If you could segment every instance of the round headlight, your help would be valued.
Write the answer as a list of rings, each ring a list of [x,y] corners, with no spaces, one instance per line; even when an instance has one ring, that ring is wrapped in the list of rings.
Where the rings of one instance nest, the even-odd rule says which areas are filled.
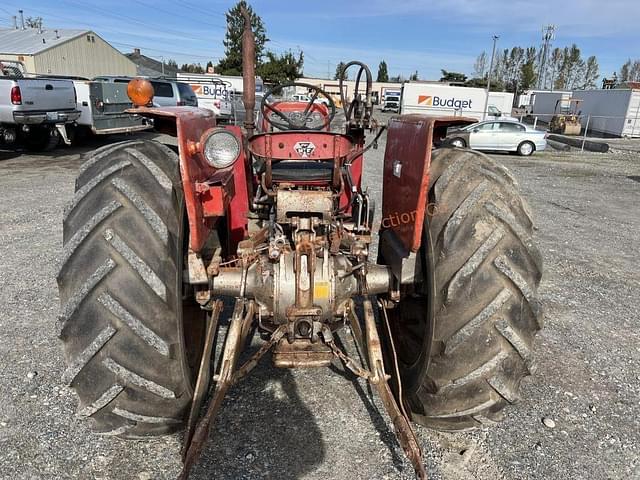
[[[240,154],[240,143],[236,136],[226,130],[221,129],[211,131],[203,142],[203,154],[207,162],[212,166],[219,169],[225,168],[234,163]]]

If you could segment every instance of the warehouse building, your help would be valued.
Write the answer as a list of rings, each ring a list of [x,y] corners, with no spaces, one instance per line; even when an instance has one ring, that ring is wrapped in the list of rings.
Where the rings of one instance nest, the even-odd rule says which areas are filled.
[[[59,29],[53,30],[32,28],[20,29],[0,28],[0,60],[16,60],[24,63],[26,71],[30,73],[75,76],[90,78],[102,75],[113,75],[136,76],[136,65],[124,55],[104,40],[94,32],[89,30]]]

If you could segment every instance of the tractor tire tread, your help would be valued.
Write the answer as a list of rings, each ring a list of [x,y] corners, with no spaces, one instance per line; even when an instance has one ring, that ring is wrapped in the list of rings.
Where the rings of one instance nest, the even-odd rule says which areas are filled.
[[[62,340],[67,367],[62,379],[75,390],[80,400],[78,415],[87,418],[97,433],[128,438],[136,438],[173,432],[181,427],[192,395],[189,376],[185,370],[179,346],[181,332],[177,322],[182,272],[177,272],[176,252],[183,206],[177,156],[173,151],[154,141],[135,140],[105,146],[87,156],[76,181],[76,193],[65,210],[63,222],[63,251],[58,277],[62,308],[58,322],[58,334]]]
[[[520,382],[533,368],[532,357],[533,341],[536,333],[542,326],[542,310],[536,294],[542,271],[542,257],[532,241],[533,224],[528,207],[516,190],[517,182],[507,170],[482,153],[470,150],[443,148],[433,152],[430,174],[430,201],[439,206],[437,215],[427,223],[433,241],[436,286],[434,338],[430,362],[421,382],[407,398],[414,420],[429,427],[452,431],[471,429],[500,421],[503,407],[517,401]]]

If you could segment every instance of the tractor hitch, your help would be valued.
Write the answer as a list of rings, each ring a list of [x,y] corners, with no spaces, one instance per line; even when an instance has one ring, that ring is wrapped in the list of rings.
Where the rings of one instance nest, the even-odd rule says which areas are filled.
[[[363,304],[365,329],[363,333],[359,319],[356,314],[353,300],[349,305],[347,316],[353,337],[361,352],[365,352],[368,368],[360,365],[337,346],[332,331],[326,326],[319,331],[322,342],[299,341],[287,341],[288,324],[282,324],[273,332],[268,340],[240,367],[235,366],[244,346],[248,344],[248,334],[252,329],[256,304],[243,298],[237,298],[220,362],[220,371],[212,377],[215,384],[207,409],[197,422],[211,374],[210,364],[216,326],[221,309],[221,301],[214,302],[207,330],[205,347],[183,444],[183,469],[178,480],[186,480],[192,467],[197,461],[208,437],[211,425],[217,415],[223,399],[230,387],[249,373],[266,353],[275,347],[273,358],[274,366],[283,368],[328,366],[333,358],[339,359],[353,374],[365,379],[375,388],[393,424],[398,441],[414,468],[418,479],[427,479],[427,473],[422,460],[422,452],[408,415],[400,399],[402,390],[393,340],[390,336],[391,348],[390,356],[394,369],[395,382],[400,390],[394,395],[389,382],[393,377],[385,371],[382,345],[375,321],[374,308],[369,298],[364,299]],[[383,306],[384,323],[390,335],[389,322]]]

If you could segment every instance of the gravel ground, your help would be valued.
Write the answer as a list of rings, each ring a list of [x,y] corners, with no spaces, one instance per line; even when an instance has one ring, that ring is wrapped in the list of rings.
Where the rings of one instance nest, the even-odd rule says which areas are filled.
[[[546,308],[546,325],[537,342],[537,372],[523,383],[523,400],[508,410],[504,423],[486,430],[457,434],[443,434],[417,427],[432,479],[640,479],[640,298],[640,275],[638,269],[640,218],[640,163],[635,142],[627,142],[632,146],[606,154],[542,153],[528,159],[507,155],[494,156],[512,170],[538,221],[537,241],[545,259],[545,273],[540,293]],[[13,479],[56,478],[133,479],[175,478],[180,469],[179,436],[142,441],[125,441],[92,435],[86,425],[74,417],[76,395],[59,383],[64,364],[54,326],[58,305],[55,277],[62,239],[61,220],[63,206],[72,196],[73,183],[84,149],[60,149],[49,155],[18,155],[0,152],[0,271],[2,275],[0,333],[0,477]],[[387,416],[366,385],[338,367],[321,370],[279,370],[264,361],[248,379],[231,389],[192,479],[411,479],[414,475],[396,442]],[[380,148],[367,155],[365,183],[374,197],[379,196],[384,137]]]

